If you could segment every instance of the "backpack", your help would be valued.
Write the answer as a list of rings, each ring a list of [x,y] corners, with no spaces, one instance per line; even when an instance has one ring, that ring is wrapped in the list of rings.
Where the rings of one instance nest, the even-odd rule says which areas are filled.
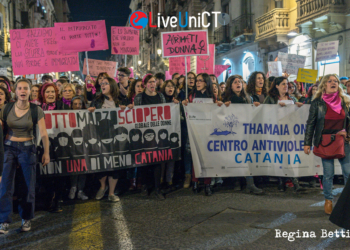
[[[3,134],[4,138],[6,137],[8,132],[7,122],[7,117],[13,107],[15,103],[16,102],[9,102],[11,103],[7,103],[4,109],[3,116],[4,127]],[[33,103],[30,103],[30,108],[33,124],[33,132],[34,140],[36,137],[36,128],[38,121],[38,114],[37,105]]]

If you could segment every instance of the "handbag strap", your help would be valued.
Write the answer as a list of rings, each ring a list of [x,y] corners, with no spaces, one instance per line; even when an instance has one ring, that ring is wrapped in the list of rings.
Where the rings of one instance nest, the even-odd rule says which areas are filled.
[[[327,145],[323,145],[321,140],[321,144],[320,142],[321,146],[326,147],[327,147],[333,143],[335,141],[336,135],[331,135],[331,140]]]

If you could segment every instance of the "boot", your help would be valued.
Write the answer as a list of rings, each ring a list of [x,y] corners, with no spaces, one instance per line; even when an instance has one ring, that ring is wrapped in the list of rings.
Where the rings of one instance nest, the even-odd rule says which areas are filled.
[[[286,188],[285,184],[285,180],[283,178],[279,177],[278,191],[279,190],[281,192],[285,192]]]
[[[301,187],[297,178],[294,178],[293,177],[292,182],[294,186],[294,191],[296,192],[305,191],[305,189]]]
[[[328,215],[330,215],[332,212],[332,207],[333,209],[332,202],[331,200],[327,200],[326,198],[324,208],[325,209],[325,213]]]
[[[129,191],[133,191],[136,190],[136,178],[132,178],[131,180],[130,178],[130,184]]]
[[[252,178],[246,178],[247,183],[246,192],[248,193],[252,193],[258,195],[263,194],[263,190],[256,187],[254,183],[254,179]]]
[[[194,193],[199,193],[200,191],[199,187],[198,182],[194,182],[193,184],[193,188],[192,188]]]
[[[187,174],[185,175],[185,179],[184,186],[182,187],[186,188],[189,188],[191,183],[191,174]]]
[[[161,201],[165,200],[165,196],[164,196],[159,188],[158,187],[155,191],[155,195],[158,200],[163,200]]]
[[[207,196],[211,196],[212,194],[212,190],[210,184],[206,184],[205,187],[205,195]]]

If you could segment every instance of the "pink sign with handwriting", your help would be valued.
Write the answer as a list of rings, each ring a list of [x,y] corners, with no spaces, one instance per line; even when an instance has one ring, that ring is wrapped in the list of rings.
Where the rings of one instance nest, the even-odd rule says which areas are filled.
[[[112,27],[111,30],[112,35],[111,36],[111,40],[112,54],[133,55],[139,55],[139,30],[137,30],[131,27]]]
[[[197,65],[196,70],[197,74],[201,73],[214,74],[215,68],[214,70],[215,64],[215,44],[210,44],[209,47],[210,55],[208,56],[197,56]]]
[[[89,73],[92,76],[97,76],[102,72],[107,72],[107,73],[110,77],[114,77],[115,72],[117,64],[116,62],[110,61],[97,60],[93,59],[88,59]],[[84,60],[83,70],[83,74],[86,75],[87,75],[87,70],[86,61],[86,57]]]
[[[208,34],[206,30],[193,30],[189,31],[165,32],[161,32],[162,45],[162,49],[163,57],[165,58],[169,57],[186,56],[209,55]]]
[[[185,58],[183,57],[173,57],[169,58],[169,74],[172,75],[175,73],[177,73],[181,75],[185,75]],[[191,58],[189,57],[187,57],[187,72],[191,71],[190,70],[190,62]]]
[[[55,26],[57,35],[58,45],[61,52],[69,53],[74,52],[94,51],[101,50],[106,50],[109,48],[108,44],[106,28],[104,19],[99,21],[74,22],[60,23],[55,23]]]
[[[79,62],[78,53],[73,53],[69,54],[63,53],[59,50],[55,33],[55,28],[49,28],[19,29],[10,30],[12,57],[12,62],[14,75],[18,75],[41,74],[53,72],[79,71]]]

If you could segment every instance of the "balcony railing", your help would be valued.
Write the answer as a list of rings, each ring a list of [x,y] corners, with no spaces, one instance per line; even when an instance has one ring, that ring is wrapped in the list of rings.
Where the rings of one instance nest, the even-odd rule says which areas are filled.
[[[322,16],[326,15],[330,13],[346,13],[347,10],[345,0],[296,0],[298,8],[298,16],[296,26],[300,25],[304,23],[315,19]]]
[[[245,33],[253,33],[253,18],[254,14],[245,14],[247,15],[243,15],[233,20],[232,19],[231,28],[231,38],[233,38],[241,35]]]
[[[289,14],[290,10],[288,9],[280,8],[276,8],[260,17],[255,20],[256,26],[256,36],[255,40],[260,41],[271,37],[277,35],[285,35],[289,32],[290,28],[290,18]]]
[[[5,42],[4,35],[0,35],[0,52],[5,53]]]
[[[214,42],[217,46],[218,45],[222,43],[230,43],[229,33],[230,27],[230,25],[226,25],[219,28],[214,31]]]

